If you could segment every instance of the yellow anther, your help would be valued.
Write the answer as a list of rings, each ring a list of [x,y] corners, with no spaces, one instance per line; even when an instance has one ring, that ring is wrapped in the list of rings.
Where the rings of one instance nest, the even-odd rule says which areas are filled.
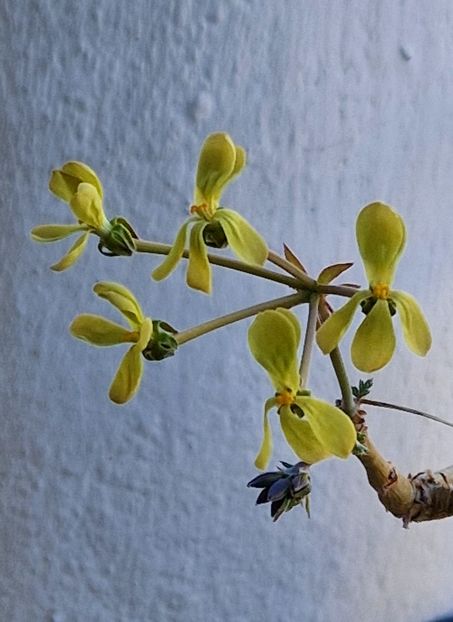
[[[374,297],[376,298],[386,300],[389,296],[389,287],[387,284],[383,283],[375,283],[371,288]]]
[[[282,392],[276,393],[276,401],[279,406],[287,405],[291,405],[295,400],[295,396],[292,390],[290,389],[286,389]]]
[[[190,208],[190,214],[196,214],[202,218],[208,221],[212,219],[215,213],[216,209],[211,205],[205,203],[198,205],[192,205]]]

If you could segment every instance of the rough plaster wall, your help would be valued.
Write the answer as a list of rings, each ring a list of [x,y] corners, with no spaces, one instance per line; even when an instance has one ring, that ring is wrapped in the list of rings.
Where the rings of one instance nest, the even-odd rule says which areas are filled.
[[[3,0],[0,4],[0,132],[2,345],[0,487],[0,619],[10,622],[135,622],[426,621],[453,608],[453,522],[416,526],[407,531],[380,506],[356,460],[325,462],[314,469],[313,519],[295,510],[273,526],[265,508],[254,508],[255,493],[245,488],[259,441],[262,403],[269,393],[268,381],[245,351],[246,324],[198,340],[161,365],[148,364],[140,395],[124,409],[109,403],[105,394],[121,352],[96,350],[71,339],[66,328],[76,312],[110,313],[89,288],[98,279],[121,280],[138,294],[148,313],[184,328],[220,313],[285,293],[286,289],[215,269],[215,292],[211,299],[183,288],[183,269],[161,285],[151,282],[148,275],[158,260],[150,256],[108,260],[97,253],[93,239],[79,265],[57,276],[47,269],[63,253],[66,243],[44,247],[30,243],[27,232],[34,224],[69,220],[68,209],[47,194],[48,171],[71,157],[90,162],[105,183],[107,212],[128,216],[142,236],[170,242],[189,205],[198,149],[207,132],[224,128],[249,151],[249,167],[227,193],[227,202],[256,224],[275,249],[285,240],[314,272],[335,259],[357,261],[348,279],[363,280],[352,233],[356,212],[366,202],[379,197],[395,205],[406,218],[410,241],[396,283],[419,297],[432,323],[434,346],[426,363],[400,348],[396,360],[377,378],[375,396],[424,408],[448,417],[453,398],[451,304],[452,248],[453,130],[453,6],[450,1],[166,0],[123,2],[116,0]],[[384,454],[397,460],[403,471],[445,466],[453,461],[453,434],[447,429],[416,418],[382,412],[370,414],[371,431]],[[333,400],[338,394],[327,362],[316,355],[311,386]],[[293,459],[285,445],[277,440],[275,458]]]

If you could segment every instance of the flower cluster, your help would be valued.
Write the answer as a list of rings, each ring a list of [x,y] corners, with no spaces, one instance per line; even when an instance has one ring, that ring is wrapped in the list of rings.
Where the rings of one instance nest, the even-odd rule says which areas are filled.
[[[235,211],[220,206],[221,195],[232,179],[240,173],[245,166],[246,156],[244,149],[234,144],[229,135],[225,133],[214,133],[207,137],[202,147],[198,163],[195,183],[194,202],[190,209],[190,216],[181,227],[176,237],[169,255],[152,273],[152,277],[158,281],[166,278],[178,264],[183,254],[189,232],[189,255],[186,279],[188,286],[206,293],[211,293],[212,285],[211,267],[207,255],[207,245],[218,249],[229,245],[233,252],[243,261],[251,264],[262,265],[267,257],[268,251],[265,241],[247,221]]]
[[[396,312],[401,320],[405,342],[413,352],[421,356],[426,355],[431,345],[431,337],[429,327],[417,302],[411,295],[405,292],[391,289],[397,264],[405,246],[406,232],[403,220],[391,207],[383,203],[375,202],[364,207],[357,218],[356,229],[357,241],[370,288],[359,290],[345,305],[335,312],[322,324],[317,333],[317,343],[325,354],[330,353],[336,347],[351,323],[355,312],[359,305],[366,316],[355,334],[351,348],[351,358],[357,369],[366,372],[373,372],[385,366],[393,356],[396,344],[392,318]]]
[[[273,407],[277,408],[283,433],[288,443],[296,455],[307,464],[312,464],[332,456],[346,458],[352,453],[356,440],[356,431],[349,417],[340,410],[327,402],[311,396],[309,391],[304,387],[300,387],[297,358],[301,329],[296,316],[288,309],[266,310],[257,315],[249,330],[248,339],[251,352],[258,363],[266,370],[275,389],[275,396],[266,401],[264,411],[264,430],[262,444],[255,461],[256,468],[265,469],[272,452],[272,437],[268,414]]]

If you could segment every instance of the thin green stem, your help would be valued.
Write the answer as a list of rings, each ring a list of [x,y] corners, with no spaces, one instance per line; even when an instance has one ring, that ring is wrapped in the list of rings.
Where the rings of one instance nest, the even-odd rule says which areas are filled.
[[[296,278],[268,270],[259,266],[253,265],[237,260],[224,257],[218,255],[208,254],[208,259],[211,264],[217,265],[238,271],[250,274],[289,286],[294,289],[303,289],[303,284]],[[171,249],[171,245],[169,245],[138,239],[140,240],[134,240],[137,253],[138,252],[150,253],[162,255],[168,255]],[[187,259],[189,255],[187,249],[183,254],[183,258]]]
[[[300,386],[303,390],[307,385],[312,351],[315,338],[318,315],[319,295],[313,293],[310,298],[308,318],[300,366],[299,370],[300,382]]]
[[[308,301],[308,295],[303,291],[298,293],[270,300],[254,305],[214,319],[180,332],[175,337],[179,345],[180,345],[222,327],[247,318],[253,316],[262,311],[269,309],[274,309],[279,307],[290,308]]]
[[[329,355],[339,386],[342,398],[342,410],[352,417],[355,414],[357,409],[352,390],[351,385],[343,360],[341,353],[337,346]],[[322,300],[319,306],[319,315],[320,321],[325,321],[329,316],[329,312],[326,304],[324,300]]]
[[[350,383],[342,357],[339,349],[337,346],[329,355],[340,389],[342,397],[342,408],[349,416],[353,416],[356,411],[356,406],[352,392]]]
[[[426,412],[415,409],[386,402],[361,398],[360,401],[363,404],[367,404],[373,406],[389,409],[395,410],[417,415],[443,424],[453,428],[453,422],[451,422]]]

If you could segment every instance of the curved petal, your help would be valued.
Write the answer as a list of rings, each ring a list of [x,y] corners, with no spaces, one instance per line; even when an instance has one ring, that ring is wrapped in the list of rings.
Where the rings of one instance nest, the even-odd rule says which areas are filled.
[[[80,236],[66,254],[56,263],[49,267],[54,271],[59,272],[65,270],[73,265],[79,258],[85,249],[88,240],[89,234],[88,232]]]
[[[321,326],[318,330],[316,336],[316,340],[318,345],[324,354],[327,354],[336,348],[350,325],[356,310],[360,302],[370,296],[369,290],[361,290],[354,294],[351,298],[345,305],[333,313]]]
[[[289,406],[282,406],[279,411],[280,416],[281,428],[288,443],[294,452],[300,459],[309,464],[313,464],[331,456],[330,451],[325,448],[315,435],[308,421],[307,417],[300,417],[292,411]]]
[[[221,208],[216,213],[214,220],[220,223],[227,239],[229,245],[235,254],[242,260],[248,263],[259,265],[263,265],[267,259],[268,253],[268,248],[266,243],[257,231],[239,214],[232,210]]]
[[[78,231],[82,231],[87,229],[85,225],[76,224],[68,225],[50,224],[48,225],[41,225],[33,228],[30,233],[33,240],[42,243],[48,243],[58,241],[67,237]]]
[[[406,233],[404,222],[400,215],[389,206],[380,202],[375,202],[364,207],[359,214],[356,224],[356,233],[359,249],[370,285],[378,283],[383,283],[389,286],[391,285],[396,267],[405,245]]]
[[[96,346],[111,346],[128,342],[136,342],[138,338],[138,333],[129,331],[122,326],[104,318],[104,317],[92,314],[82,314],[73,319],[69,329],[72,335],[77,338]]]
[[[288,388],[295,392],[299,387],[299,378],[297,356],[300,334],[294,327],[294,322],[288,319],[286,310],[283,314],[280,310],[266,310],[256,316],[248,331],[248,343],[252,354],[256,361],[267,371],[274,386],[278,392]]]
[[[99,231],[108,224],[102,205],[102,200],[96,188],[92,185],[88,183],[83,182],[79,184],[78,189],[70,201],[70,206],[73,213],[78,220]]]
[[[354,337],[351,347],[351,353],[352,361],[356,368],[362,371],[370,373],[379,370],[389,362],[393,355],[396,343],[392,320],[387,301],[379,299],[375,304],[362,323],[359,327]]]
[[[156,268],[154,270],[151,275],[154,280],[159,281],[168,277],[178,264],[183,254],[186,242],[187,230],[188,227],[195,219],[188,219],[181,227],[178,232],[169,253],[161,264]]]
[[[236,148],[232,140],[228,134],[224,133],[213,133],[207,137],[202,146],[199,157],[195,183],[195,192],[194,201],[196,205],[205,202],[209,203],[211,199],[218,200],[225,186],[233,174],[236,164]]]
[[[273,408],[276,404],[275,398],[268,399],[265,404],[263,424],[263,439],[258,453],[255,459],[255,466],[259,469],[263,470],[266,468],[272,453],[273,446],[272,435],[272,430],[270,424],[268,415],[271,408]]]
[[[152,336],[153,332],[153,324],[151,318],[147,317],[144,320],[140,328],[139,337],[137,344],[138,348],[142,351],[146,348]]]
[[[329,403],[319,399],[307,396],[303,396],[296,399],[296,403],[302,410],[305,414],[313,432],[323,447],[331,454],[341,458],[347,458],[351,453],[355,445],[357,438],[356,430],[350,418],[343,412]]]
[[[207,249],[203,237],[203,231],[209,222],[202,221],[194,224],[190,232],[189,253],[189,258],[186,277],[186,281],[189,287],[202,291],[208,294],[211,294],[212,284],[212,272],[210,264],[207,257]]]
[[[93,291],[100,297],[108,301],[120,311],[125,317],[131,326],[136,329],[140,329],[141,325],[144,320],[144,315],[139,303],[132,292],[124,286],[118,283],[112,282],[98,282],[93,287]]]
[[[102,199],[103,195],[103,190],[102,185],[98,177],[94,171],[84,163],[75,161],[69,161],[64,164],[61,169],[56,169],[52,171],[49,186],[50,191],[63,201],[69,203],[76,192],[80,183],[86,182],[94,186]]]
[[[109,398],[114,402],[118,404],[122,404],[133,398],[139,387],[143,372],[143,361],[140,349],[137,344],[130,348],[121,361],[109,390]]]
[[[406,344],[413,352],[421,356],[425,356],[430,349],[432,341],[429,326],[420,307],[414,297],[405,292],[399,291],[391,291],[391,298],[395,301],[403,329],[403,333]]]

